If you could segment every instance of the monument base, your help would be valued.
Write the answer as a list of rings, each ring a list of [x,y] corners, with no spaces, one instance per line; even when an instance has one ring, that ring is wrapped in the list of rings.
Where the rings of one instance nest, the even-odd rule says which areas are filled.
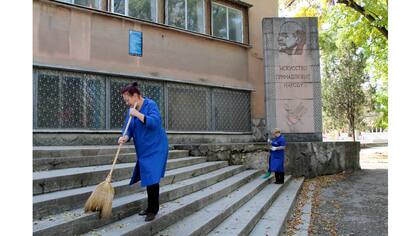
[[[322,134],[323,133],[318,132],[320,133],[283,133],[287,142],[322,142],[323,139]]]
[[[291,142],[288,141],[286,148],[284,165],[286,173],[296,177],[302,177],[311,178],[324,175],[335,174],[345,171],[351,171],[360,170],[359,156],[360,146],[360,142]],[[220,144],[194,144],[174,145],[175,149],[189,150],[191,156],[206,156],[209,161],[228,161],[230,165],[244,165],[248,168],[255,169],[260,169],[262,173],[266,171],[268,166],[267,158],[268,156],[268,145],[265,143],[222,143]]]
[[[279,17],[270,17],[263,19],[262,25],[263,29],[265,80],[265,96],[266,124],[267,130],[272,130],[277,127],[284,133],[288,142],[303,142],[322,141],[322,97],[319,53],[318,32],[318,21],[316,17],[293,17],[289,18]]]

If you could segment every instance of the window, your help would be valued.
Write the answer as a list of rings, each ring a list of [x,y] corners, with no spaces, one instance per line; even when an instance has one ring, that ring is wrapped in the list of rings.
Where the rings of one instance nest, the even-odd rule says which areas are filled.
[[[74,4],[79,5],[85,6],[91,8],[100,9],[101,5],[100,7],[100,0],[74,0]]]
[[[68,3],[72,4],[79,5],[91,8],[97,9],[101,9],[101,0],[59,0],[59,1]]]
[[[249,91],[227,89],[178,83],[148,80],[139,78],[135,79],[109,75],[102,75],[86,72],[75,72],[60,70],[36,68],[34,72],[33,100],[34,118],[34,129],[92,129],[121,130],[125,120],[128,108],[121,96],[121,89],[136,80],[143,95],[154,100],[158,105],[162,118],[162,125],[171,131],[212,131],[251,132],[251,95]]]
[[[150,21],[157,22],[157,0],[111,0],[111,11],[115,13],[133,17],[138,19]]]
[[[212,5],[212,31],[214,36],[226,39],[228,39],[227,34],[227,25],[226,21],[227,17],[227,8],[223,6],[219,5]]]
[[[168,15],[166,20],[167,24],[173,26],[201,33],[204,33],[204,0],[168,0],[167,3],[167,7],[166,7]]]
[[[191,130],[198,131],[207,131],[212,129],[211,104],[211,90],[205,87],[181,84],[176,84],[170,83],[167,85],[168,89],[168,111],[169,116],[168,119],[168,130],[181,131]]]
[[[193,31],[204,33],[204,1],[202,0],[187,0],[187,29]]]
[[[228,9],[228,23],[229,35],[229,39],[235,41],[239,42],[243,42],[242,35],[243,31],[242,26],[243,26],[242,21],[243,23],[242,16],[242,12],[238,10],[232,9]]]
[[[150,21],[157,22],[157,4],[156,0],[129,0],[128,9],[128,15],[136,18]]]
[[[124,15],[126,15],[126,7],[124,7],[128,4],[126,4],[126,0],[113,0],[112,3],[111,10],[112,12]]]
[[[158,22],[158,1],[166,4],[164,15],[165,15],[165,24],[187,30],[204,34],[206,26],[206,11],[211,11],[211,30],[213,36],[224,39],[243,43],[244,39],[243,31],[244,17],[242,10],[230,7],[216,2],[212,2],[210,10],[206,5],[204,0],[165,0],[163,1],[155,0],[79,0],[56,0],[63,2],[106,11],[107,5],[110,12],[152,22]]]
[[[123,127],[127,112],[128,107],[123,100],[121,94],[121,90],[126,86],[135,80],[132,80],[114,77],[110,77],[110,92],[109,90],[110,98],[110,129],[119,129],[119,130]],[[139,89],[143,95],[154,100],[158,104],[159,108],[162,118],[162,125],[164,125],[164,116],[165,114],[163,100],[164,102],[163,93],[163,83],[141,80],[137,80],[139,85]]]
[[[216,3],[212,3],[212,28],[213,36],[230,40],[238,42],[243,42],[243,19],[242,12],[239,10],[224,6]]]
[[[66,73],[51,71],[40,71],[38,75],[37,84],[37,114],[36,118],[37,120],[36,128],[43,128],[86,129],[105,129],[105,91],[106,87],[104,79],[91,75],[70,72]]]

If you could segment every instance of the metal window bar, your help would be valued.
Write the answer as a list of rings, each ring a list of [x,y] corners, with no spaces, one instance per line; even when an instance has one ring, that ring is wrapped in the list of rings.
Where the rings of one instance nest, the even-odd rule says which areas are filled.
[[[167,83],[168,91],[168,100],[170,101],[168,104],[168,112],[169,116],[168,121],[168,130],[179,131],[211,131],[211,122],[210,89],[205,87],[183,84]]]
[[[38,102],[38,96],[37,92],[33,92],[33,128],[39,127],[38,126],[38,121],[37,114],[38,108],[37,110]],[[33,72],[33,87],[34,91],[38,91],[38,73],[35,69]]]
[[[214,112],[215,128],[216,130],[237,132],[242,131],[247,131],[251,130],[251,122],[250,99],[250,94],[246,92],[230,90],[222,89],[214,89],[213,95],[214,95]]]
[[[50,69],[40,69],[36,68],[33,73],[34,79],[34,129],[95,129],[120,130],[123,124],[127,108],[122,99],[120,92],[123,87],[136,80],[143,95],[152,99],[158,104],[162,117],[162,125],[169,131],[196,131],[251,132],[250,92],[231,89],[218,88],[171,82],[152,81],[143,79],[133,79],[124,77],[74,72]]]

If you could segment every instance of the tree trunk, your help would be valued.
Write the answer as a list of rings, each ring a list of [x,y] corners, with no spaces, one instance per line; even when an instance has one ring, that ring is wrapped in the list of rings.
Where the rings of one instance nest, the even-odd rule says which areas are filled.
[[[355,128],[354,117],[352,114],[350,119],[351,133],[352,131],[353,142],[357,141],[356,140],[355,133]]]

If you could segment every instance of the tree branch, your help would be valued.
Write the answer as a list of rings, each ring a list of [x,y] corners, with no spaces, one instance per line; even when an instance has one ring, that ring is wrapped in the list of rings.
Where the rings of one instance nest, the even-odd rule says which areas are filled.
[[[285,8],[289,8],[292,4],[295,4],[293,3],[297,0],[290,0],[289,3],[288,2]]]
[[[354,0],[337,0],[337,3],[345,4],[346,6],[351,8],[355,10],[361,14],[368,20],[373,23],[376,21],[375,17],[374,17],[369,13],[361,6],[357,4]],[[375,25],[374,27],[378,30],[384,35],[387,40],[388,38],[388,29],[383,26],[379,26]]]

